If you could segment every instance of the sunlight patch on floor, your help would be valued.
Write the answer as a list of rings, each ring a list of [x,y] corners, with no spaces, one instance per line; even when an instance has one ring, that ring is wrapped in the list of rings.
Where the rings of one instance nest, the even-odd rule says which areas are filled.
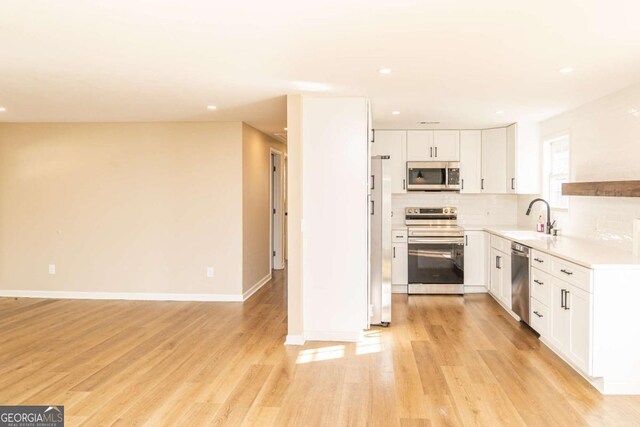
[[[336,359],[344,357],[345,349],[345,345],[335,345],[337,346],[332,346],[310,349],[300,351],[300,352],[296,361],[297,364],[303,364],[313,362]]]
[[[356,355],[361,355],[380,352],[383,350],[381,339],[382,331],[372,331],[364,334],[362,340],[356,344]]]

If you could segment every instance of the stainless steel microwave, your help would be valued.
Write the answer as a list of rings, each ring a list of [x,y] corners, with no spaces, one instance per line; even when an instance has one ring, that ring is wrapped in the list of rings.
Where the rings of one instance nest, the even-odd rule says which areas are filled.
[[[407,190],[412,191],[460,191],[460,177],[459,162],[407,162]]]

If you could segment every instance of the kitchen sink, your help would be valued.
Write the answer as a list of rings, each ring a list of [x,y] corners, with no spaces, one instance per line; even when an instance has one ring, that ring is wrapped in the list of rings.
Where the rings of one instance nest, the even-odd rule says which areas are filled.
[[[554,236],[541,233],[533,231],[515,231],[513,232],[505,232],[505,236],[506,235],[513,239],[518,240],[545,240],[553,238]]]

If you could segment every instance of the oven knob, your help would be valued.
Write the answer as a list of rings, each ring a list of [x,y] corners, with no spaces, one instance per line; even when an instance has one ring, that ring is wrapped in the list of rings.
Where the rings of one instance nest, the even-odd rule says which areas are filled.
[[[414,212],[413,209],[409,209],[408,211],[410,214]]]
[[[448,208],[445,208],[444,210],[444,214],[449,214],[450,212]]]

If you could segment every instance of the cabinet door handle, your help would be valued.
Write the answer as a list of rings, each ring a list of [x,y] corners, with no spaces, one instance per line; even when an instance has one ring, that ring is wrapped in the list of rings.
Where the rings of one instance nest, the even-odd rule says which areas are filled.
[[[430,147],[430,156],[432,159],[433,155],[433,147]]]
[[[539,317],[541,317],[539,318],[545,317],[536,311],[532,312]]]
[[[565,301],[564,303],[565,296],[565,292],[566,292],[563,288],[561,291],[561,308],[565,308]]]
[[[571,308],[568,305],[568,295],[571,293],[568,291],[569,290],[565,291],[565,307],[564,305],[565,310],[569,310]]]
[[[536,279],[534,279],[534,282],[539,285],[544,285],[544,283]]]
[[[435,150],[435,156],[437,159],[438,155],[438,148],[436,145]]]
[[[538,258],[534,258],[534,262],[535,261],[539,263],[544,263],[544,260]]]
[[[406,190],[406,179],[403,179],[403,190]]]
[[[484,190],[484,179],[481,179],[481,190]]]
[[[374,215],[375,210],[374,205],[374,200],[371,200],[371,215]]]
[[[396,247],[393,247],[393,257],[395,260],[396,256]]]
[[[571,275],[574,273],[565,269],[561,269],[560,271],[565,274],[567,275]]]
[[[501,262],[500,262],[502,257],[498,256],[496,256],[496,267],[497,269],[501,269],[502,268],[501,266]]]
[[[515,190],[515,178],[511,178],[511,189],[514,190]]]
[[[468,235],[465,235],[465,246],[468,246]]]
[[[464,179],[461,179],[461,189],[464,190]]]
[[[370,188],[371,190],[375,189],[375,176],[373,175],[371,175],[371,188]]]

